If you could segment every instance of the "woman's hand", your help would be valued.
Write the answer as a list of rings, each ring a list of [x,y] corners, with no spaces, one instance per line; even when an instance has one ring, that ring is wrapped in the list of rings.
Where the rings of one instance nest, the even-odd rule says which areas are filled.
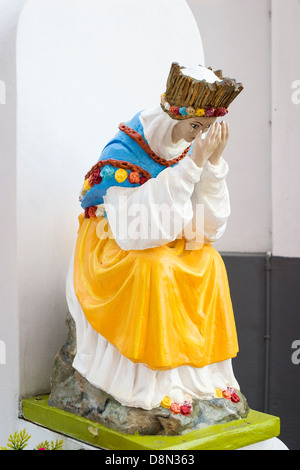
[[[223,121],[220,125],[221,129],[221,137],[220,142],[218,146],[209,158],[210,163],[214,165],[218,165],[223,152],[227,144],[229,137],[229,124]]]
[[[219,123],[215,122],[209,130],[205,139],[202,139],[202,130],[198,133],[193,143],[192,151],[191,156],[192,160],[201,168],[207,160],[214,154],[220,145],[222,135],[221,126]]]

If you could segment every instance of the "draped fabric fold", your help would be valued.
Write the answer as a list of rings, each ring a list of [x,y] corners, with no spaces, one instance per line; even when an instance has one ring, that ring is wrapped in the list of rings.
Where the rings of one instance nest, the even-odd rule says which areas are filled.
[[[96,218],[85,219],[82,214],[79,219],[80,225],[75,251],[74,264],[74,289],[85,316],[92,328],[118,349],[121,354],[134,363],[142,363],[154,370],[165,370],[187,365],[198,368],[235,357],[238,351],[237,337],[226,271],[221,256],[210,244],[204,244],[200,250],[185,250],[185,239],[177,239],[169,244],[144,250],[123,251],[112,237],[108,227]]]

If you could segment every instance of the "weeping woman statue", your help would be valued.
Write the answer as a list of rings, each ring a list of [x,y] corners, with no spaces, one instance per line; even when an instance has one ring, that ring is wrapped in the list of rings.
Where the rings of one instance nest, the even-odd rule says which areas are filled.
[[[226,181],[228,166],[222,155],[229,137],[229,128],[224,119],[230,105],[244,87],[239,83],[201,65],[188,69],[173,62],[159,107],[138,112],[130,122],[120,124],[117,134],[104,148],[98,161],[86,175],[80,195],[83,212],[79,218],[79,231],[67,281],[67,300],[76,338],[72,359],[72,378],[105,398],[93,419],[126,432],[135,432],[137,428],[118,426],[118,417],[108,419],[108,403],[128,412],[180,421],[181,427],[171,433],[179,433],[184,429],[195,429],[200,423],[209,424],[247,416],[248,407],[233,372],[232,359],[238,354],[238,342],[226,270],[221,256],[212,245],[223,235],[230,212],[229,196]],[[67,402],[59,399],[58,390],[63,390],[70,379],[52,387],[52,405],[61,407]],[[204,403],[228,411],[215,421],[201,407]],[[141,430],[145,433],[169,433],[161,430]],[[83,414],[77,401],[75,412]]]

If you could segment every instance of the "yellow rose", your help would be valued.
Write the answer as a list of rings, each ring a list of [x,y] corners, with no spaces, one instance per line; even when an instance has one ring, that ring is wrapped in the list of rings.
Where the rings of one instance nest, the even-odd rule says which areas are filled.
[[[123,182],[127,179],[128,175],[127,171],[123,169],[118,169],[115,173],[115,178],[118,183],[122,183]]]
[[[172,402],[172,401],[169,397],[165,396],[163,400],[161,402],[161,406],[165,408],[170,409]]]
[[[223,396],[222,390],[218,388],[217,388],[215,392],[216,392],[216,395],[218,398],[222,398]]]
[[[83,189],[87,191],[89,191],[90,187],[89,183],[89,179],[86,179],[84,182]]]
[[[198,108],[196,111],[196,116],[200,117],[204,115],[205,114],[205,110],[203,109]]]

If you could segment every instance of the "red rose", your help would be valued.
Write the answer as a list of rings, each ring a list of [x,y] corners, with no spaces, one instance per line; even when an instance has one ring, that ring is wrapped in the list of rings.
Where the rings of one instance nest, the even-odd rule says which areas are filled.
[[[171,106],[170,111],[171,113],[175,115],[179,115],[180,114],[179,110],[180,108],[173,106]]]
[[[85,211],[85,215],[84,215],[86,219],[89,219],[90,218],[89,213],[89,208],[86,208]]]
[[[239,396],[235,393],[232,393],[231,396],[231,401],[234,403],[238,403],[240,400]]]
[[[100,169],[96,169],[92,174],[89,179],[89,183],[91,187],[95,185],[93,184],[98,184],[102,181],[102,177],[100,175]]]
[[[217,117],[221,117],[225,116],[228,112],[229,111],[225,108],[220,108],[216,110],[215,111],[214,116]]]
[[[140,177],[140,185],[141,185],[147,182],[147,178],[145,177]]]
[[[215,114],[215,109],[212,107],[210,106],[206,108],[205,112],[205,116],[208,117],[213,117]]]
[[[191,413],[191,407],[187,405],[182,405],[180,408],[180,413],[185,416],[189,416]]]
[[[192,411],[192,407],[193,408],[191,403],[187,401],[185,401],[184,400],[183,405],[189,407]]]
[[[97,211],[97,206],[92,206],[90,207],[89,208],[89,217],[93,218],[94,216],[95,218],[96,209]]]

